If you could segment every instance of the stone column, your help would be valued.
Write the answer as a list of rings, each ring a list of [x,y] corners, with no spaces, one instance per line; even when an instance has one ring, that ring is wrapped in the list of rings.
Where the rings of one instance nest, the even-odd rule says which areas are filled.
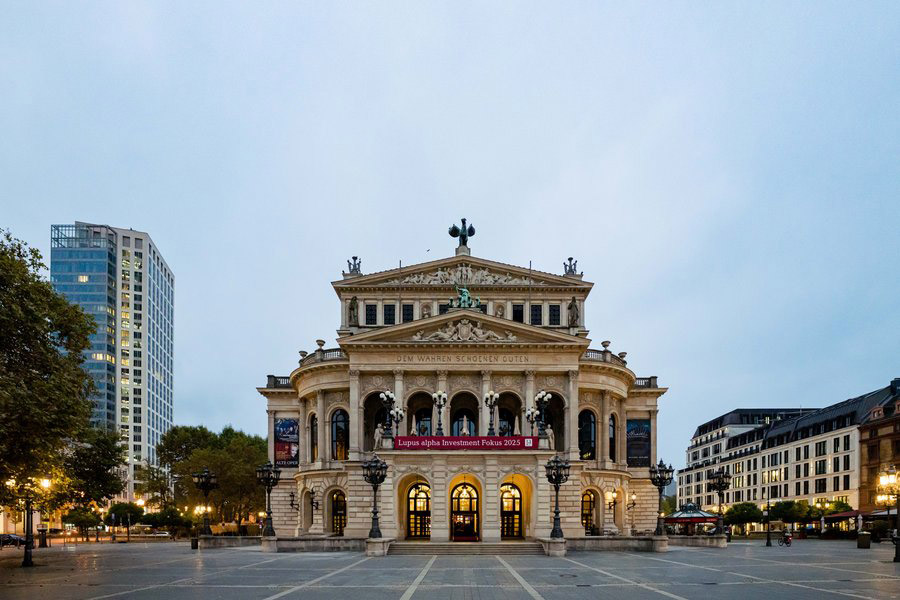
[[[525,372],[525,395],[524,404],[525,408],[534,408],[535,384],[535,371],[529,370]],[[523,412],[522,425],[524,435],[527,430],[528,435],[532,435],[529,423],[524,418],[524,414]],[[534,435],[537,433],[537,428],[535,428]]]
[[[579,457],[578,442],[578,416],[579,412],[578,381],[578,370],[573,369],[568,371],[568,394],[566,434],[568,443],[567,446],[570,460],[577,460]]]
[[[448,482],[449,478],[447,470],[446,455],[435,453],[432,462],[432,485],[431,522],[431,542],[445,542],[449,540]]]
[[[308,462],[308,450],[309,446],[308,441],[308,433],[306,429],[308,414],[307,400],[302,397],[299,401],[298,445],[299,443],[299,463],[304,464]]]
[[[619,399],[619,418],[617,424],[617,436],[618,446],[617,451],[619,464],[624,468],[627,463],[627,458],[626,453],[627,449],[626,430],[627,419],[626,408],[626,399]]]
[[[324,390],[318,390],[316,398],[317,400],[317,414],[318,432],[317,441],[319,462],[323,465],[330,459],[329,452],[330,449],[326,447],[326,431],[328,427],[328,422],[325,415],[326,408],[325,399],[325,394]]]
[[[481,503],[483,519],[481,536],[484,542],[499,542],[501,538],[500,507],[500,476],[496,454],[486,454],[484,461],[484,482],[483,499]]]
[[[274,417],[275,411],[268,408],[267,412],[268,449],[269,460],[274,464],[275,460],[274,453]]]
[[[442,391],[448,394],[447,405],[442,409],[440,418],[442,422],[442,426],[444,430],[445,435],[450,435],[451,430],[450,425],[448,422],[447,415],[449,412],[449,391],[447,388],[447,383],[448,371],[444,370],[440,370],[436,372],[437,374],[437,390]],[[435,413],[435,419],[433,422],[433,428],[437,428],[437,416]]]
[[[479,413],[480,415],[477,435],[482,436],[486,436],[487,435],[490,412],[484,402],[484,398],[490,389],[491,383],[491,371],[487,370],[482,370],[481,373],[482,380],[481,391],[481,397],[478,399],[480,408]]]
[[[601,468],[610,468],[609,455],[609,428],[610,406],[610,392],[604,390],[600,392],[601,394],[601,402],[602,406],[601,421],[599,425],[600,433],[600,447],[598,450],[598,457]]]
[[[650,460],[650,464],[656,464],[657,458],[657,417],[658,411],[655,410],[650,412],[650,429],[651,441]]]
[[[407,436],[407,420],[410,416],[406,414],[407,408],[404,398],[404,372],[400,369],[393,370],[394,378],[394,391],[396,406],[404,408],[404,417],[399,424],[399,435]]]
[[[361,451],[364,446],[363,442],[364,426],[364,409],[360,406],[359,389],[359,370],[349,370],[349,377],[350,430],[349,449],[349,459],[352,461],[360,460]]]

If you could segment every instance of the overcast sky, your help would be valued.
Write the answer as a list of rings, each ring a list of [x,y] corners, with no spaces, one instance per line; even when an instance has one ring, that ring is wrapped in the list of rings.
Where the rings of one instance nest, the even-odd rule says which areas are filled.
[[[660,456],[680,466],[694,426],[736,407],[823,406],[885,386],[900,372],[900,5],[894,2],[534,3],[228,3],[6,2],[0,11],[0,224],[49,255],[50,224],[82,220],[149,231],[175,274],[175,421],[265,432],[265,401],[255,390],[269,373],[287,375],[318,337],[333,343],[340,310],[331,285],[350,255],[361,255],[365,273],[450,256],[456,244],[445,231],[462,216],[474,223],[473,255],[557,272],[571,254],[594,286],[585,311],[594,347],[607,338],[639,376],[657,375],[670,390],[660,399]]]

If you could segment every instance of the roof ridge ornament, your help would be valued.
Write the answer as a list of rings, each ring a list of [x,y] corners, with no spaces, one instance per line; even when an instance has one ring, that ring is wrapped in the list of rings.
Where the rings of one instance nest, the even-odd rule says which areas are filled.
[[[456,250],[456,255],[470,255],[471,253],[467,243],[469,237],[473,237],[475,234],[475,228],[470,223],[468,226],[466,218],[461,218],[461,228],[456,225],[452,225],[449,229],[448,232],[451,237],[459,238],[459,244]]]
[[[577,277],[579,278],[584,274],[577,271],[577,262],[579,261],[573,259],[573,257],[568,257],[568,262],[563,262],[564,271],[564,275],[570,277]]]
[[[347,260],[348,269],[347,273],[342,271],[343,278],[358,276],[362,275],[361,270],[361,259],[356,256],[352,256],[352,260]]]

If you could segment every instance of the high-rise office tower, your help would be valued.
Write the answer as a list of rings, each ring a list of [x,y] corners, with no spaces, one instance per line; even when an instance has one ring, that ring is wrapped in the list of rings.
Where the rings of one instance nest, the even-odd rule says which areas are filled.
[[[127,229],[78,222],[51,226],[51,280],[54,288],[95,318],[98,330],[91,337],[91,347],[86,353],[85,369],[91,374],[96,387],[92,425],[111,431],[118,430],[128,451],[126,499],[134,498],[134,467],[138,464],[158,464],[154,446],[173,423],[173,324],[174,276],[148,233]]]

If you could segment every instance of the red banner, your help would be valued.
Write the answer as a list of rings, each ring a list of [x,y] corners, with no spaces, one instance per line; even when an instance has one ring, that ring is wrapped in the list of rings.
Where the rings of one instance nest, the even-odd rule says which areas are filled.
[[[457,437],[445,436],[396,436],[394,440],[394,450],[536,450],[538,446],[538,436],[498,436],[486,437],[464,436]]]

